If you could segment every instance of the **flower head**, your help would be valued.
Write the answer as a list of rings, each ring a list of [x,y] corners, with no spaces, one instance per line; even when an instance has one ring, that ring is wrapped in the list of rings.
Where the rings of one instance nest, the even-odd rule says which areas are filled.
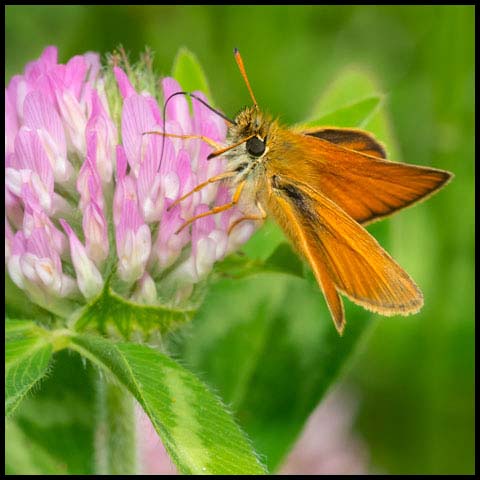
[[[197,139],[187,140],[146,133],[155,131],[186,135],[203,135],[219,143],[225,142],[226,126],[223,120],[199,101],[192,99],[192,114],[187,99],[181,95],[174,96],[168,104],[164,118],[154,92],[135,88],[132,79],[117,64],[102,70],[98,54],[89,53],[73,57],[65,64],[58,64],[56,47],[47,47],[38,60],[28,64],[23,75],[14,76],[5,90],[5,139],[6,265],[12,281],[42,307],[56,314],[67,315],[73,305],[90,300],[100,293],[107,279],[130,300],[143,303],[182,302],[190,295],[194,286],[207,277],[215,263],[244,243],[255,229],[250,221],[228,234],[229,225],[242,214],[235,208],[196,220],[189,228],[179,229],[187,220],[229,200],[232,193],[224,187],[212,184],[180,201],[176,201],[202,182],[224,170],[225,166],[221,157],[208,163],[207,158],[213,147]],[[164,78],[162,85],[164,100],[182,89],[173,78]],[[197,97],[206,100],[201,92],[195,92]]]

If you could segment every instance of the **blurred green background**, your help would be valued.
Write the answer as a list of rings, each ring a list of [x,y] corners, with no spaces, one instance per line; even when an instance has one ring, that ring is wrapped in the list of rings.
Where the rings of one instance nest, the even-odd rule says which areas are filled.
[[[388,110],[401,154],[399,160],[451,170],[457,176],[446,189],[426,203],[392,219],[390,252],[417,282],[425,294],[425,307],[417,316],[380,319],[373,333],[355,358],[345,380],[359,392],[359,409],[354,427],[368,444],[372,470],[396,474],[474,474],[474,6],[121,6],[7,6],[6,11],[6,83],[13,74],[22,72],[27,61],[37,58],[45,46],[52,44],[59,46],[60,62],[91,49],[105,54],[122,44],[134,60],[147,44],[155,53],[155,67],[159,74],[169,74],[177,50],[183,45],[195,52],[206,71],[216,102],[228,115],[234,115],[250,99],[233,60],[232,49],[237,46],[242,53],[258,102],[287,123],[301,121],[337,73],[349,65],[362,65],[375,75],[387,97]]]

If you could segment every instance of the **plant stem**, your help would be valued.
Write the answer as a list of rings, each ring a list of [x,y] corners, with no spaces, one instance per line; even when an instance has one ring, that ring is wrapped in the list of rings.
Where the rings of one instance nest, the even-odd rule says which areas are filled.
[[[127,390],[104,375],[99,374],[97,384],[97,414],[96,449],[96,468],[97,474],[110,475],[120,475],[137,474],[137,469],[134,403],[133,398]]]

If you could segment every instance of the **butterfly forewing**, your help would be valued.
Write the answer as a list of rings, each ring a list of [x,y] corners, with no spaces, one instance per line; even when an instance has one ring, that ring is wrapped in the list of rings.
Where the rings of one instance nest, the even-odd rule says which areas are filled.
[[[282,143],[287,146],[286,151],[295,151],[295,158],[290,155],[286,157],[275,156],[271,169],[291,179],[293,183],[297,181],[308,184],[313,190],[320,192],[336,204],[356,221],[365,224],[378,220],[429,196],[442,187],[451,177],[450,173],[440,170],[394,162],[379,158],[383,148],[373,137],[365,133],[348,129],[318,129],[318,136],[313,136],[316,131],[309,131],[304,134],[287,131],[278,142],[278,148],[282,148]]]

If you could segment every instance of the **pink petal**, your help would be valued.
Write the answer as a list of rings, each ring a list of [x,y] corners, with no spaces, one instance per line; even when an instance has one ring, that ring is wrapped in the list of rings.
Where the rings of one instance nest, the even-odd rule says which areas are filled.
[[[92,201],[98,204],[103,208],[103,197],[101,180],[96,165],[96,144],[97,146],[96,132],[92,131],[89,134],[87,142],[88,147],[86,159],[79,172],[77,179],[76,187],[81,197],[80,208],[84,208],[86,204]]]
[[[61,90],[57,87],[55,91],[56,98],[59,109],[68,137],[69,141],[68,143],[70,152],[72,149],[81,155],[85,154],[85,131],[87,120],[87,110],[86,105],[83,104],[76,98],[74,93],[69,90]]]
[[[146,98],[148,102],[153,115],[155,119],[156,124],[161,127],[163,124],[162,112],[155,98],[147,94]]]
[[[84,81],[87,70],[87,64],[84,57],[78,55],[71,58],[66,64],[65,73],[63,81],[64,83],[64,87],[69,89],[73,93],[77,100],[80,100],[80,95]]]
[[[114,164],[115,145],[117,140],[117,133],[116,128],[112,120],[108,116],[95,89],[92,93],[92,111],[86,127],[87,153],[91,150],[89,144],[92,133],[90,132],[95,132],[97,140],[95,158],[97,168],[102,181],[106,183],[111,180]]]
[[[18,196],[13,194],[8,187],[6,183],[5,194],[5,211],[7,216],[9,220],[15,228],[20,229],[23,221],[23,209],[20,200]]]
[[[45,48],[40,57],[40,61],[44,63],[44,65],[50,67],[56,65],[58,60],[58,50],[56,46],[49,46]]]
[[[162,141],[163,139],[154,135],[144,138],[147,144],[144,157],[139,168],[137,183],[137,188],[139,203],[141,207],[146,221],[151,222],[159,219],[163,206],[163,198],[160,197],[161,193],[160,188],[162,180],[158,170],[161,155]]]
[[[241,245],[247,242],[252,235],[258,227],[258,223],[250,220],[245,220],[236,225],[233,229],[228,236],[228,242],[227,247],[225,253],[227,255],[239,249]],[[240,217],[244,215],[239,215]]]
[[[34,255],[40,259],[46,258],[49,259],[56,272],[60,273],[62,272],[60,256],[56,250],[52,246],[51,237],[45,228],[35,226],[28,237],[25,238],[25,251]]]
[[[227,130],[227,124],[223,118],[216,114],[194,98],[192,98],[192,103],[194,118],[195,132],[206,136],[218,142],[223,142],[225,138]],[[204,94],[199,91],[195,91],[194,94],[209,104],[210,103]],[[206,129],[206,125],[211,125],[208,132]]]
[[[49,217],[44,211],[27,184],[22,189],[22,197],[25,207],[25,212],[23,220],[23,231],[27,238],[37,229],[42,229],[44,232],[51,248],[60,255],[64,252],[66,246],[65,241],[65,237],[61,231],[57,229]]]
[[[135,201],[129,199],[125,199],[123,203],[121,212],[120,221],[116,229],[117,249],[121,244],[126,234],[126,232],[130,230],[136,232],[144,223],[137,206]]]
[[[88,82],[95,82],[101,69],[100,54],[93,52],[88,52],[83,55],[87,66],[88,76]]]
[[[23,107],[23,112],[25,125],[33,129],[43,129],[50,135],[60,155],[66,156],[66,146],[65,133],[59,116],[54,106],[48,100],[45,95],[37,91],[33,91],[26,96]]]
[[[184,95],[177,95],[169,100],[166,111],[166,115],[167,119],[176,121],[180,126],[183,134],[187,135],[192,133],[192,123],[191,123],[189,106],[187,100]],[[164,98],[165,103],[173,93],[182,91],[180,85],[172,78],[164,78],[162,82]]]
[[[116,148],[117,167],[116,170],[116,178],[117,182],[123,179],[126,175],[128,162],[126,156],[125,151],[122,145],[118,145]]]
[[[204,237],[207,237],[216,227],[215,221],[212,215],[210,215],[198,219],[193,222],[192,227],[192,249],[195,256],[196,254],[196,246],[199,240]],[[194,216],[196,216],[206,212],[210,210],[209,205],[201,204],[196,207],[194,211]]]
[[[41,55],[39,59],[28,63],[25,69],[25,76],[27,80],[30,84],[35,84],[39,79],[43,75],[44,75],[56,65],[58,52],[56,47],[51,46],[45,48]]]
[[[67,234],[70,245],[70,252],[76,275],[78,286],[80,290],[86,299],[89,299],[97,295],[101,292],[103,285],[103,280],[101,275],[94,263],[89,257],[85,248],[81,243],[69,224],[65,220],[60,219],[61,224]]]
[[[178,205],[169,211],[165,209],[161,219],[161,223],[155,247],[155,252],[161,269],[169,267],[179,256],[184,246],[186,246],[190,240],[190,234],[188,229],[183,229],[180,233],[176,234],[177,230],[183,225],[184,220],[181,216],[181,209]]]
[[[19,124],[16,109],[15,100],[11,94],[5,88],[5,154],[6,156],[14,151],[14,140],[16,135],[19,128]]]
[[[23,76],[19,75],[14,75],[11,79],[6,89],[6,95],[9,99],[19,121],[23,118],[23,104],[25,95],[28,93],[26,87],[26,82]],[[21,89],[20,84],[24,85],[22,98],[20,98],[21,94],[20,89]]]
[[[140,95],[132,95],[125,99],[122,114],[122,137],[124,149],[130,166],[135,175],[137,176],[140,162],[142,161],[142,146],[147,136],[143,134],[149,131],[155,130],[155,120],[146,98]]]
[[[137,202],[137,190],[136,183],[132,175],[126,176],[127,168],[127,160],[123,146],[118,145],[116,150],[117,154],[117,167],[116,172],[117,180],[113,202],[113,212],[114,224],[118,227],[126,198]]]
[[[151,235],[149,227],[145,224],[138,210],[137,203],[131,200],[126,200],[123,205],[119,223],[116,228],[116,240],[117,252],[119,259],[117,274],[126,282],[132,282],[138,279],[144,274],[146,264],[150,254],[151,246]]]
[[[5,259],[6,261],[11,257],[14,239],[14,234],[7,219],[7,217],[5,217]]]
[[[125,72],[119,67],[115,66],[113,69],[116,80],[120,90],[122,96],[124,100],[131,96],[137,94],[129,79]]]
[[[85,207],[82,225],[86,243],[86,250],[89,257],[94,261],[97,266],[100,266],[107,257],[109,250],[109,245],[106,219],[102,210],[95,202],[91,202]]]
[[[177,163],[176,170],[180,183],[179,196],[182,196],[188,193],[199,183],[196,176],[192,171],[191,166],[191,158],[185,149],[181,149],[177,157]],[[193,212],[193,205],[199,197],[199,194],[193,194],[181,201],[180,205],[183,213],[187,216],[191,216]]]
[[[15,140],[15,152],[19,168],[25,168],[30,169],[38,174],[48,191],[53,194],[54,179],[52,167],[50,163],[37,133],[26,127],[22,127],[19,132]]]

